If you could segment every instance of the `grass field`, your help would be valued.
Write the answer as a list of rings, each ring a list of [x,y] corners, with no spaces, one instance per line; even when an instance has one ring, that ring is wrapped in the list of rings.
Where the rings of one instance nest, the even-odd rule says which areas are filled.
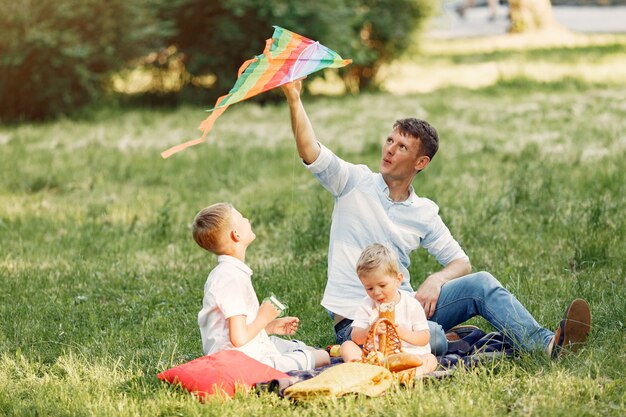
[[[626,291],[626,83],[618,79],[597,80],[573,77],[546,81],[527,73],[502,77],[484,88],[440,87],[432,92],[397,95],[383,93],[344,97],[306,97],[306,104],[320,140],[344,158],[376,169],[381,143],[396,118],[410,116],[425,118],[438,128],[443,143],[433,163],[413,182],[418,194],[436,200],[447,224],[470,256],[474,269],[493,272],[547,328],[556,327],[569,300],[580,296],[590,301],[594,322],[590,341],[579,354],[554,363],[535,353],[484,368],[462,371],[444,381],[419,383],[412,390],[398,389],[379,399],[350,397],[335,401],[295,405],[272,395],[239,395],[232,401],[201,404],[187,394],[158,381],[155,373],[202,355],[196,320],[206,276],[216,259],[201,251],[190,238],[189,224],[198,210],[215,201],[230,201],[251,219],[258,237],[248,251],[248,262],[255,271],[254,284],[260,298],[273,291],[302,319],[298,337],[310,344],[325,346],[333,341],[330,321],[319,304],[325,280],[327,240],[332,199],[301,166],[294,148],[286,105],[238,104],[220,118],[209,142],[163,161],[158,152],[196,135],[194,128],[204,116],[202,109],[150,110],[101,109],[80,117],[40,125],[0,126],[0,415],[91,415],[340,416],[365,415],[410,416],[418,415],[609,416],[626,414]],[[526,67],[547,59],[566,64],[579,54],[590,57],[587,67],[623,60],[624,44],[573,47],[556,53],[525,51]],[[448,56],[440,51],[415,62],[439,62],[440,70],[454,73],[456,65],[507,59],[521,52],[477,52],[468,59],[451,48]],[[413,254],[411,269],[414,287],[439,266],[422,250]],[[476,319],[472,322],[488,329],[486,322]],[[456,76],[467,76],[465,67]]]

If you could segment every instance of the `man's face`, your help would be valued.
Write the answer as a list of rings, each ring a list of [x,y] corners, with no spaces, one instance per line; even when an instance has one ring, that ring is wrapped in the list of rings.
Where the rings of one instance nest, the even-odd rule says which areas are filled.
[[[379,172],[388,178],[395,179],[405,179],[414,175],[419,170],[423,169],[428,162],[424,163],[424,158],[430,159],[424,156],[420,156],[419,140],[413,137],[406,135],[402,135],[396,128],[388,137],[384,143],[382,149],[382,155],[379,168]]]

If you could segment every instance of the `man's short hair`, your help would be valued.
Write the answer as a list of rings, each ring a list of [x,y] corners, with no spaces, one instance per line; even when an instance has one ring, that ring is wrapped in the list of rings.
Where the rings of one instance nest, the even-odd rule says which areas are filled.
[[[229,225],[230,225],[233,207],[230,203],[217,203],[201,210],[196,216],[193,223],[192,230],[193,238],[199,246],[206,250],[219,255],[223,252]]]
[[[420,151],[423,155],[427,156],[432,160],[438,149],[439,143],[438,133],[435,128],[426,121],[414,118],[405,118],[396,121],[393,126],[393,130],[398,130],[401,134],[413,137],[419,140],[420,144]]]
[[[363,274],[382,268],[384,273],[396,276],[399,273],[398,260],[394,252],[390,250],[385,246],[378,243],[367,246],[361,254],[357,262],[356,269],[357,275],[361,276]]]

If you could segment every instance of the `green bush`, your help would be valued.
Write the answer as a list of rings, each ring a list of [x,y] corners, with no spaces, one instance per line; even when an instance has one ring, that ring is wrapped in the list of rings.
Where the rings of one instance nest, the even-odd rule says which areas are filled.
[[[313,2],[304,2],[296,0],[233,0],[226,2],[219,0],[178,0],[170,2],[162,17],[173,20],[176,34],[167,40],[177,47],[182,56],[187,71],[193,76],[208,74],[217,77],[212,89],[213,96],[225,94],[235,82],[237,70],[243,61],[262,52],[265,40],[272,34],[272,25],[277,25],[319,41],[344,57],[353,59],[353,64],[342,72],[342,76],[350,91],[357,91],[370,86],[380,65],[392,59],[406,49],[412,39],[411,34],[420,28],[423,22],[433,9],[434,0],[320,0]],[[193,88],[191,82],[188,87]]]
[[[164,90],[157,81],[150,92],[159,100],[208,101],[227,92],[235,81],[238,68],[244,60],[262,52],[265,39],[272,34],[272,25],[279,25],[317,40],[353,60],[353,64],[341,72],[348,89],[353,92],[371,86],[380,65],[392,59],[405,50],[412,38],[412,34],[430,13],[434,0],[319,0],[315,2],[303,2],[295,0],[112,0],[105,2],[94,0],[0,0],[0,26],[3,30],[0,40],[0,120],[40,120],[61,114],[68,114],[80,107],[98,100],[109,90],[112,74],[122,69],[134,58],[144,57],[134,65],[152,65],[156,74],[163,72],[170,76],[172,67],[176,68],[183,92]],[[208,75],[216,80],[209,93],[196,81]]]
[[[157,5],[154,0],[110,0],[105,2],[98,0],[0,0],[0,26],[2,30],[0,43],[0,120],[37,120],[68,112],[102,97],[111,73],[123,67],[128,60],[137,57],[160,44],[160,34],[165,32],[166,25],[156,20]]]

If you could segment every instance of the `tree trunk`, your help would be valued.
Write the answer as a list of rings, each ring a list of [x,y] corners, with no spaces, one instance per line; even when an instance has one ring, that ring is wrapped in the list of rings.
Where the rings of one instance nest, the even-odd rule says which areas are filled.
[[[343,76],[343,80],[346,87],[347,91],[354,94],[362,91],[375,88],[374,80],[378,69],[363,65],[353,64]]]
[[[509,0],[509,5],[511,24],[509,32],[514,33],[530,32],[547,29],[559,26],[553,18],[551,0]]]

